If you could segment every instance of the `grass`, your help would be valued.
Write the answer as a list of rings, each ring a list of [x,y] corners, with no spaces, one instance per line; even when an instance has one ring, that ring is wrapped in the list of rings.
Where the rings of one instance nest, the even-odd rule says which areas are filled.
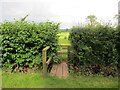
[[[2,87],[5,88],[118,88],[118,79],[116,76],[115,78],[111,77],[96,76],[92,77],[93,76],[80,76],[70,75],[68,79],[60,79],[56,77],[53,77],[49,76],[45,79],[43,79],[41,73],[26,74],[22,73],[15,73],[3,72],[3,77],[2,82],[3,80]]]
[[[70,45],[70,43],[68,39],[69,33],[70,32],[62,32],[58,34],[59,38],[58,43],[60,45]]]
[[[36,88],[34,87],[39,88],[44,88],[45,86],[44,87],[45,83],[42,77],[41,78],[41,74],[37,73],[31,74],[15,73],[8,73],[4,72],[2,78],[2,87],[5,88]]]
[[[2,78],[1,80],[2,76],[2,69],[0,67],[0,90],[2,87]]]

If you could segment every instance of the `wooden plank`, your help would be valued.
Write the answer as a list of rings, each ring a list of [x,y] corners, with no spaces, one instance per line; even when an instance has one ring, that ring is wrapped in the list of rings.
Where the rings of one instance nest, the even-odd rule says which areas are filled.
[[[62,70],[63,68],[62,72],[63,70],[62,74],[62,77],[65,79],[69,76],[68,67],[67,63],[63,62],[62,65]]]
[[[53,66],[50,73],[51,76],[55,76],[57,71],[57,64],[53,64]]]
[[[68,52],[60,51],[58,52],[56,53],[58,54],[68,54]]]
[[[57,76],[58,78],[62,78],[66,79],[69,75],[68,66],[66,62],[62,62],[61,64],[54,64],[50,73],[51,76]]]
[[[59,64],[57,70],[56,75],[58,78],[62,78],[62,64]]]
[[[63,47],[60,49],[68,49],[68,47]]]
[[[59,45],[59,47],[68,47],[72,45],[70,45]]]

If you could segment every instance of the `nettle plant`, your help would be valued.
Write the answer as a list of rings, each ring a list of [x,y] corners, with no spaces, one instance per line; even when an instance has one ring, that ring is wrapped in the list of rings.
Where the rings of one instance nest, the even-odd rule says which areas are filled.
[[[11,69],[16,65],[18,65],[24,67],[26,65],[30,66],[28,67],[32,67],[36,64],[39,65],[40,68],[42,63],[42,57],[41,59],[42,53],[42,49],[46,47],[46,46],[50,46],[50,48],[47,53],[48,57],[52,55],[53,57],[56,53],[56,51],[58,43],[58,37],[57,35],[59,31],[58,29],[59,27],[59,23],[47,22],[41,23],[43,22],[37,23],[25,21],[26,16],[24,19],[23,17],[20,21],[6,22],[0,24],[0,31],[2,31],[2,42],[1,40],[2,46],[2,66],[4,67],[11,68]]]

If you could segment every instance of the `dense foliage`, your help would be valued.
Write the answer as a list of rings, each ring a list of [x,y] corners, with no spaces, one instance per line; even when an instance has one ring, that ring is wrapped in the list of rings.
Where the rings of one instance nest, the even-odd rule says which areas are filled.
[[[56,52],[56,51],[58,40],[57,40],[58,38],[57,33],[58,35],[58,30],[59,24],[51,22],[37,23],[32,22],[28,22],[24,20],[26,18],[24,18],[20,20],[22,21],[5,22],[0,24],[0,29],[2,32],[2,66],[5,67],[13,68],[16,65],[22,66],[22,67],[26,66],[33,67],[35,64],[40,65],[42,64],[41,55],[42,49],[46,47],[46,46],[50,46],[50,47],[49,51],[48,56],[54,55]]]
[[[97,64],[106,66],[113,65],[117,65],[118,63],[118,55],[119,57],[118,52],[116,46],[116,45],[118,42],[118,30],[115,29],[115,28],[104,26],[99,26],[101,27],[93,28],[84,28],[86,27],[79,28],[81,27],[76,27],[72,28],[72,31],[71,31],[69,39],[70,39],[72,47],[73,47],[73,52],[70,54],[74,54],[72,56],[74,55],[74,57],[69,60],[69,62],[74,64],[75,65],[79,65],[77,66],[84,65]]]
[[[118,31],[116,40],[117,42],[115,43],[117,43],[116,47],[119,55],[118,59],[119,61],[120,59],[120,26],[118,26],[117,29]],[[120,62],[118,61],[118,69],[120,73]]]

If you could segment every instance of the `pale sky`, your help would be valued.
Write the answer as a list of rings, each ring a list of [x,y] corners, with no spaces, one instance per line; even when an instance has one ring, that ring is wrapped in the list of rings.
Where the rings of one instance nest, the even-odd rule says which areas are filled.
[[[93,15],[97,16],[99,21],[101,20],[103,21],[107,21],[111,20],[111,22],[113,22],[118,21],[112,18],[118,13],[118,3],[120,0],[0,0],[0,21],[9,20],[9,21],[13,21],[14,18],[18,20],[19,19],[23,17],[28,14],[29,14],[28,20],[38,22],[52,21],[54,22],[61,23],[60,28],[70,28],[74,25],[78,25],[78,23],[83,23],[86,21],[86,17],[89,15]]]

